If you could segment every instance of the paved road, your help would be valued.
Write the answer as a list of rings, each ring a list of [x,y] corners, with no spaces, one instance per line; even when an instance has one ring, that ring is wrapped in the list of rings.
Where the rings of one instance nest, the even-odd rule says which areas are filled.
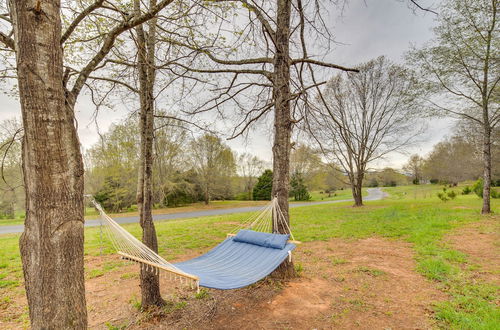
[[[263,206],[254,206],[250,207],[246,207],[197,211],[166,214],[157,214],[153,215],[154,221],[201,217],[205,216],[222,215],[236,213],[255,212],[261,210]],[[368,195],[362,200],[367,201],[379,200],[384,198],[386,194],[379,188],[367,188]],[[344,200],[310,202],[290,203],[290,208],[305,206],[336,203],[351,201],[353,199],[344,199]],[[19,233],[23,231],[24,227],[23,225],[10,225],[8,226],[0,226],[0,234]],[[130,216],[128,217],[117,217],[113,219],[120,224],[133,223],[138,222],[139,220],[138,216]],[[99,220],[95,219],[93,220],[88,220],[84,223],[86,227],[97,226],[99,225]]]

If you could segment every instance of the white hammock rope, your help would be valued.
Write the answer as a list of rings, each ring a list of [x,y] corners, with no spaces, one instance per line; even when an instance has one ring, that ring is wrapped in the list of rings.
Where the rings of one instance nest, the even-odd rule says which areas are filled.
[[[194,283],[199,291],[199,278],[194,275],[186,273],[167,261],[148,247],[108,216],[100,204],[90,195],[86,195],[100,214],[100,222],[113,246],[116,251],[124,259],[140,263],[142,267],[146,267],[159,275],[160,270],[170,273],[170,277],[179,278],[180,281],[187,280],[191,287]],[[251,229],[255,231],[277,233],[279,223],[290,232],[291,240],[295,239],[275,197],[271,202],[260,211],[255,213],[244,222],[233,230],[229,235],[234,236],[241,229]],[[211,267],[215,268],[223,264],[225,260],[215,260]]]
[[[286,228],[292,240],[296,240],[295,239],[288,223],[279,205],[277,197],[274,197],[271,202],[260,211],[251,216],[244,222],[233,230],[230,234],[235,234],[241,229],[249,229],[261,232],[278,233],[279,224],[281,224],[283,228]]]

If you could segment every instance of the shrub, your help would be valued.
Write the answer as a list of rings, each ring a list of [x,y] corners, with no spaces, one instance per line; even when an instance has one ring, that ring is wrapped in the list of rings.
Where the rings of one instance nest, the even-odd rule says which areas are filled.
[[[476,194],[478,197],[483,198],[483,179],[481,178],[482,179],[478,179],[473,186],[472,189]]]
[[[448,197],[452,200],[456,198],[457,194],[456,195],[455,191],[451,190],[453,191],[449,191],[447,194]]]
[[[430,183],[432,184],[436,184],[440,182],[439,181],[438,179],[430,179]]]
[[[472,190],[469,186],[465,186],[462,191],[462,195],[469,195],[472,191]]]
[[[247,192],[240,192],[242,193],[238,193],[235,197],[236,200],[241,201],[249,200],[249,193]]]
[[[447,188],[445,187],[443,187],[442,192],[438,192],[437,194],[438,198],[445,202],[456,197],[456,193],[453,191],[447,192]]]
[[[472,189],[476,194],[478,197],[482,198],[483,196],[483,180],[482,178],[477,180]],[[495,190],[496,189],[491,189],[490,192],[490,197],[495,199],[500,198],[500,193]],[[492,182],[492,187],[494,186]]]
[[[437,193],[438,198],[439,198],[444,202],[448,201],[449,200],[446,193],[440,192]]]
[[[500,192],[498,192],[495,190],[491,189],[491,190],[490,194],[491,198],[495,198],[496,199],[500,198]]]

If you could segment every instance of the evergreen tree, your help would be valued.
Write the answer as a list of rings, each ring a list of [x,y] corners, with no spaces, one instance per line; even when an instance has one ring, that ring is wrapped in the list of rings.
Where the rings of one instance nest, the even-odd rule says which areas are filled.
[[[300,172],[294,172],[296,173],[292,174],[290,185],[291,185],[290,196],[293,196],[296,201],[306,201],[310,199],[311,199],[311,197],[304,182],[304,179]]]
[[[271,196],[273,176],[273,172],[270,170],[265,170],[262,175],[258,178],[258,182],[256,184],[253,191],[253,199],[256,200],[271,200]]]

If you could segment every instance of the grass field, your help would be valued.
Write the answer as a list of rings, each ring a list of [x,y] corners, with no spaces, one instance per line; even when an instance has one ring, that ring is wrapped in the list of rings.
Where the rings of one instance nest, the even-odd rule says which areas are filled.
[[[500,323],[500,312],[497,304],[499,297],[499,287],[491,283],[474,279],[474,265],[470,264],[467,255],[455,249],[442,238],[454,229],[467,224],[487,219],[495,221],[497,230],[500,218],[496,215],[484,216],[479,215],[481,201],[476,195],[459,195],[454,201],[442,202],[435,195],[443,187],[430,185],[399,187],[383,188],[390,196],[384,200],[372,202],[361,208],[352,208],[349,203],[310,206],[291,209],[292,225],[296,239],[306,242],[315,241],[327,241],[333,238],[356,239],[371,237],[381,237],[409,242],[414,250],[417,264],[417,271],[430,281],[440,290],[447,294],[448,300],[434,304],[434,317],[440,326],[459,329],[496,329]],[[210,248],[224,238],[226,233],[234,229],[236,221],[242,221],[248,218],[248,214],[229,215],[161,222],[156,225],[158,236],[160,254],[168,259],[187,254],[193,250]],[[23,295],[21,264],[18,247],[18,235],[0,235],[0,315],[18,295]],[[85,233],[85,255],[98,256],[100,252],[99,228],[86,228]],[[98,276],[106,272],[112,272],[122,264],[111,264],[98,269],[86,269],[86,277]],[[138,238],[141,229],[134,223],[123,226]],[[492,200],[493,211],[497,215],[500,210],[500,200]],[[113,252],[109,242],[103,242],[104,253],[109,254]],[[26,312],[15,321],[26,322],[27,316]],[[462,191],[459,186],[456,191]]]
[[[235,208],[259,205],[264,205],[266,201],[245,201],[227,200],[223,201],[215,200],[206,205],[202,202],[195,203],[188,205],[171,208],[158,208],[153,210],[153,214],[168,214],[185,212],[200,211],[210,209],[214,209]],[[311,201],[330,201],[348,199],[352,198],[350,189],[344,189],[331,193],[330,195],[324,192],[316,191],[311,192]],[[24,224],[24,213],[18,212],[14,219],[0,219],[0,226],[15,225]],[[85,219],[96,219],[98,214],[94,207],[87,207],[85,210]],[[120,212],[122,213],[109,214],[113,217],[137,216],[139,212]],[[364,189],[362,194],[366,195],[366,189]],[[290,198],[290,202],[294,203],[294,200]]]

